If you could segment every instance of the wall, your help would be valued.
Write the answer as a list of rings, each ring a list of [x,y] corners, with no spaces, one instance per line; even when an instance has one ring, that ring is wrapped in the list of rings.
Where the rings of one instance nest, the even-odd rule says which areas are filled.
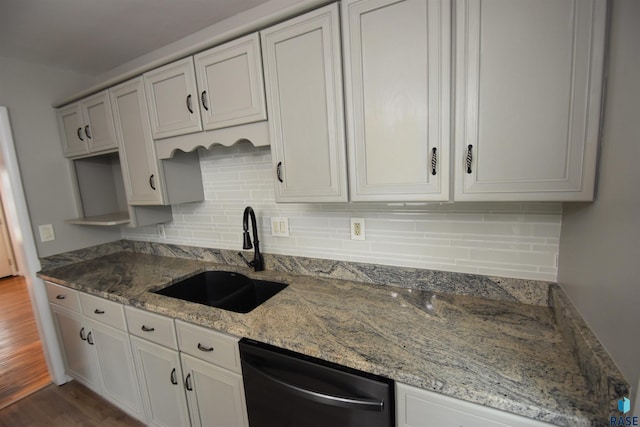
[[[93,77],[7,58],[0,57],[0,104],[8,107],[22,179],[39,256],[44,257],[49,255],[115,240],[120,237],[120,229],[108,229],[88,228],[65,224],[63,220],[75,217],[70,164],[63,156],[55,111],[51,106],[53,100],[94,83]],[[39,241],[38,224],[53,224],[56,240],[45,243]]]
[[[173,206],[174,221],[165,225],[166,239],[160,239],[156,227],[123,230],[123,237],[135,240],[157,241],[227,249],[242,249],[242,213],[245,206],[252,205],[259,219],[261,248],[263,252],[334,259],[531,279],[556,281],[556,260],[560,233],[561,205],[557,203],[522,204],[518,203],[464,203],[412,206],[377,204],[276,204],[274,200],[273,173],[270,147],[255,148],[246,141],[229,148],[220,146],[199,153],[205,189],[205,202]],[[269,220],[273,216],[289,217],[290,237],[271,237]],[[366,241],[350,241],[350,217],[365,217]]]
[[[638,78],[640,59],[638,44],[640,37],[640,2],[633,0],[614,0],[612,4],[609,74],[601,149],[596,201],[592,204],[564,204],[559,261],[558,281],[593,331],[611,355],[633,387],[638,383],[640,374],[640,342],[637,328],[640,323],[640,279],[638,267],[640,252],[640,123],[637,116],[640,109],[640,82]]]

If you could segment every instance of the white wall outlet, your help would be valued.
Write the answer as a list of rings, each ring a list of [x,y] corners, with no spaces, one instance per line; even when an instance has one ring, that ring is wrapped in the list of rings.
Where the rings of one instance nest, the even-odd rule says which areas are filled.
[[[46,242],[55,240],[55,235],[54,231],[53,226],[52,224],[44,224],[46,225],[41,225],[39,226],[39,230],[40,238],[41,242]]]
[[[364,218],[351,218],[351,240],[365,240],[365,222]]]
[[[289,237],[289,226],[287,217],[271,217],[271,226],[272,236],[283,237]]]

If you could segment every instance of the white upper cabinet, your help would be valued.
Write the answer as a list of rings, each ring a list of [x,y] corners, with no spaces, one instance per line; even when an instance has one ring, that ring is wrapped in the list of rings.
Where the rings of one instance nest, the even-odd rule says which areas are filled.
[[[606,2],[602,0],[458,0],[456,4],[456,52],[455,191],[454,200],[507,200],[550,201],[592,200],[594,185],[599,126],[605,32]]]
[[[311,12],[269,28],[261,32],[267,99],[270,118],[269,122],[275,183],[275,197],[277,202],[347,202],[346,166],[339,14],[337,3]]]
[[[163,204],[162,184],[148,121],[147,105],[144,94],[142,79],[137,78],[110,89],[118,137],[121,142],[121,149],[120,158],[123,165],[123,172],[128,204],[132,205],[143,204]]]
[[[202,131],[198,94],[192,56],[148,72],[143,75],[149,108],[149,115],[153,138],[156,139]]]
[[[160,161],[157,157],[154,142],[152,138],[142,76],[116,86],[111,89],[111,98],[118,138],[121,148],[120,155],[126,195],[128,204],[133,206],[144,205],[170,205],[204,200],[202,180],[197,152],[177,152],[172,159]]]
[[[264,120],[267,118],[259,35],[255,33],[203,52],[194,56],[199,97],[203,126],[205,130],[209,130]]]
[[[446,1],[402,0],[344,0],[343,20],[345,63],[345,77],[350,189],[351,201],[417,201],[449,199],[450,93],[450,3]]]
[[[63,146],[64,156],[73,157],[108,151],[115,151],[118,147],[115,135],[113,119],[107,90],[60,109],[57,113]]]

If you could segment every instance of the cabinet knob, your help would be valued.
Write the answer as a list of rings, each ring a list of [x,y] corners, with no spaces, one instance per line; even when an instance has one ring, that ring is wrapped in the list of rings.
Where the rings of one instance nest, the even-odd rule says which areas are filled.
[[[282,174],[281,176],[282,168],[282,162],[278,162],[276,169],[276,171],[277,179],[282,183],[283,183]]]
[[[186,99],[186,105],[188,110],[192,115],[194,112],[192,106],[192,96],[193,95],[189,94]]]
[[[82,133],[81,135],[82,129],[80,126],[77,130],[77,134],[78,138],[82,141],[84,141],[84,139],[82,137]]]
[[[88,139],[91,139],[92,138],[90,132],[90,126],[88,125],[86,125],[84,130],[85,134],[86,135]]]
[[[435,148],[432,148],[431,165],[431,174],[435,176],[437,172],[437,160],[438,162],[437,154],[437,148],[433,147]]]
[[[473,158],[472,151],[473,147],[472,145],[468,145],[467,149],[466,160],[466,170],[467,174],[471,174],[472,173],[472,169],[471,167]]]
[[[206,91],[203,91],[201,94],[201,102],[203,107],[207,112],[209,109],[206,100]]]

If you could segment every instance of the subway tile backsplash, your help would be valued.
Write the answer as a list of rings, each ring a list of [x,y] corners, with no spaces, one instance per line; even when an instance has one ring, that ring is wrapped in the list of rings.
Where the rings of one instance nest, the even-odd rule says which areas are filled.
[[[497,276],[556,281],[561,215],[561,203],[452,203],[408,204],[394,203],[276,204],[274,200],[273,177],[270,147],[259,147],[243,142],[230,147],[217,146],[199,153],[206,201],[173,206],[173,222],[165,224],[166,240],[160,237],[156,226],[123,230],[123,239],[149,241],[234,250],[242,247],[242,213],[245,206],[251,205],[258,215],[261,249],[266,253],[311,257]],[[274,216],[289,217],[290,237],[272,237],[270,219]],[[366,241],[350,240],[350,217],[365,217]]]

